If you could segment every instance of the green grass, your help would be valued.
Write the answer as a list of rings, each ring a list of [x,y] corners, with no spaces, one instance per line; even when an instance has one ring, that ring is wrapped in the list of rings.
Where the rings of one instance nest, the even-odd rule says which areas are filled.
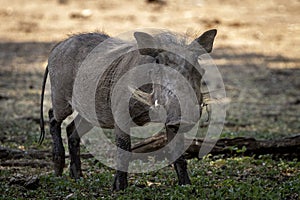
[[[0,167],[0,199],[113,199],[300,199],[300,161],[275,160],[268,156],[261,156],[257,158],[244,156],[242,157],[224,158],[221,156],[213,157],[207,156],[201,160],[189,160],[189,171],[192,182],[192,185],[186,186],[177,186],[177,180],[175,172],[171,166],[166,167],[156,172],[140,174],[130,174],[129,179],[129,186],[125,191],[117,192],[112,192],[111,187],[113,180],[114,170],[110,169],[94,159],[86,159],[82,160],[82,165],[85,178],[75,181],[69,177],[68,169],[66,168],[62,177],[55,177],[52,173],[52,165],[45,168],[17,167]],[[48,134],[42,146],[38,146],[37,141],[39,134],[39,129],[34,121],[21,119],[17,121],[7,120],[2,123],[6,139],[5,147],[18,148],[22,145],[26,149],[30,149],[35,148],[45,150],[51,150],[51,136]],[[39,179],[38,187],[34,190],[25,188],[22,184],[13,183],[12,179],[20,176],[22,180],[34,175],[38,175]],[[239,132],[223,132],[222,137],[234,137],[246,135],[248,134],[241,131]],[[111,131],[107,131],[108,136],[112,137]],[[45,160],[51,162],[51,158],[45,158]],[[83,147],[82,152],[87,151]],[[265,135],[261,133],[261,138]]]
[[[112,192],[111,187],[114,170],[110,169],[93,159],[84,160],[83,167],[85,177],[77,181],[69,178],[67,168],[62,177],[55,177],[50,173],[46,174],[42,172],[39,176],[40,180],[39,185],[35,190],[26,189],[22,185],[14,184],[9,184],[12,176],[16,172],[11,169],[9,170],[1,169],[1,185],[0,189],[1,199],[21,199],[25,198],[46,199],[62,199],[67,197],[70,199],[300,199],[300,161],[273,160],[268,156],[262,156],[257,159],[250,157],[237,157],[224,159],[221,157],[212,159],[208,156],[201,160],[189,160],[189,169],[191,178],[193,184],[188,186],[177,186],[177,182],[174,170],[169,166],[156,172],[141,174],[130,174],[129,179],[129,186],[125,191],[117,192]]]

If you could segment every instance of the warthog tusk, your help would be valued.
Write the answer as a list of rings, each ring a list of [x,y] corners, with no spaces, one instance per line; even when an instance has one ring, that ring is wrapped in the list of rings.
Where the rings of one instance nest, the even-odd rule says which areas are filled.
[[[132,93],[133,98],[149,106],[152,106],[153,104],[152,99],[152,95],[148,93],[141,91],[142,90],[131,88],[133,87],[128,86],[129,91]]]

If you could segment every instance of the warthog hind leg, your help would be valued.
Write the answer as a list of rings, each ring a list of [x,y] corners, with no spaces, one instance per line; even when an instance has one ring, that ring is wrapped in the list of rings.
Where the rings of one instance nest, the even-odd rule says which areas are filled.
[[[50,132],[52,137],[53,143],[53,150],[52,148],[54,167],[54,171],[56,176],[61,176],[65,165],[65,152],[62,141],[61,134],[61,122],[56,121],[53,114],[53,110],[51,108],[48,113],[50,122]]]

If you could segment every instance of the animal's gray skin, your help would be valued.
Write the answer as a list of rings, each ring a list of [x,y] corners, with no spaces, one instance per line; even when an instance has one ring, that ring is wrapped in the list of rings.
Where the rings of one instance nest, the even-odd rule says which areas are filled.
[[[108,102],[110,101],[110,91],[106,91],[101,88],[111,88],[113,83],[117,81],[122,75],[135,66],[146,63],[157,63],[169,66],[177,70],[189,81],[197,96],[199,104],[203,103],[200,88],[200,83],[202,76],[193,66],[199,65],[197,59],[201,54],[212,51],[213,42],[216,35],[216,30],[209,30],[196,39],[190,44],[185,44],[185,41],[177,41],[174,35],[167,33],[163,33],[152,36],[146,33],[140,32],[135,32],[134,34],[139,50],[115,59],[117,60],[104,72],[104,81],[97,86],[96,97],[96,109],[98,121],[101,126],[107,128],[113,128],[116,136],[116,143],[118,147],[117,165],[124,169],[128,168],[129,160],[123,158],[121,149],[131,152],[131,145],[130,136],[124,132],[131,130],[129,126],[127,131],[121,129],[116,125]],[[100,33],[87,33],[73,36],[66,40],[61,42],[54,47],[50,54],[44,77],[41,102],[41,135],[40,142],[42,142],[44,137],[43,102],[45,86],[48,72],[50,77],[51,87],[52,108],[49,110],[50,126],[50,131],[53,141],[53,158],[55,175],[61,176],[65,165],[65,154],[61,136],[61,124],[76,108],[72,103],[72,93],[76,74],[83,61],[86,57],[96,46],[110,37],[108,35]],[[154,104],[155,101],[164,106],[167,112],[167,120],[165,124],[167,133],[167,137],[169,141],[174,137],[178,130],[180,123],[180,106],[177,97],[171,92],[172,88],[165,88],[161,86],[153,85],[146,85],[141,87],[137,97],[130,100],[129,109],[132,118],[135,123],[139,125],[143,125],[150,121],[149,114],[149,106]],[[80,157],[80,138],[79,134],[86,134],[94,125],[90,119],[81,117],[80,110],[77,110],[79,114],[76,117],[66,128],[68,139],[68,146],[71,159],[70,168],[70,176],[76,179],[82,176]],[[193,52],[193,63],[185,62],[183,58],[160,48],[165,43],[172,43],[175,45],[179,45]],[[190,180],[187,171],[187,164],[182,155],[173,163],[179,180],[179,185],[190,184]],[[128,186],[127,179],[127,172],[117,170],[113,186],[113,190],[122,190]],[[163,77],[162,85],[168,82],[168,77]],[[183,143],[177,145],[178,149],[183,148]],[[158,48],[148,48],[149,43]],[[76,131],[76,126],[80,129]]]

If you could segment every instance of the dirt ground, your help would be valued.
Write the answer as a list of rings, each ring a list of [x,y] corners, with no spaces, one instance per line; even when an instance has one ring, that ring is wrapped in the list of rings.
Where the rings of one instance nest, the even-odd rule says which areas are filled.
[[[129,0],[120,1],[114,0],[89,0],[85,1],[73,0],[33,0],[29,1],[11,0],[0,0],[0,141],[0,145],[21,148],[30,148],[39,136],[39,97],[41,89],[43,73],[47,60],[48,53],[55,43],[73,34],[82,32],[103,31],[112,36],[138,28],[162,28],[191,35],[197,35],[210,28],[217,28],[218,32],[212,56],[222,75],[230,103],[224,130],[224,136],[252,136],[258,138],[275,138],[300,133],[300,60],[299,56],[300,36],[299,16],[300,0],[267,0],[263,1],[253,0],[238,1],[234,0],[184,0],[173,1],[169,0],[164,3],[148,3],[144,0],[137,1]],[[48,90],[45,108],[50,106]]]

